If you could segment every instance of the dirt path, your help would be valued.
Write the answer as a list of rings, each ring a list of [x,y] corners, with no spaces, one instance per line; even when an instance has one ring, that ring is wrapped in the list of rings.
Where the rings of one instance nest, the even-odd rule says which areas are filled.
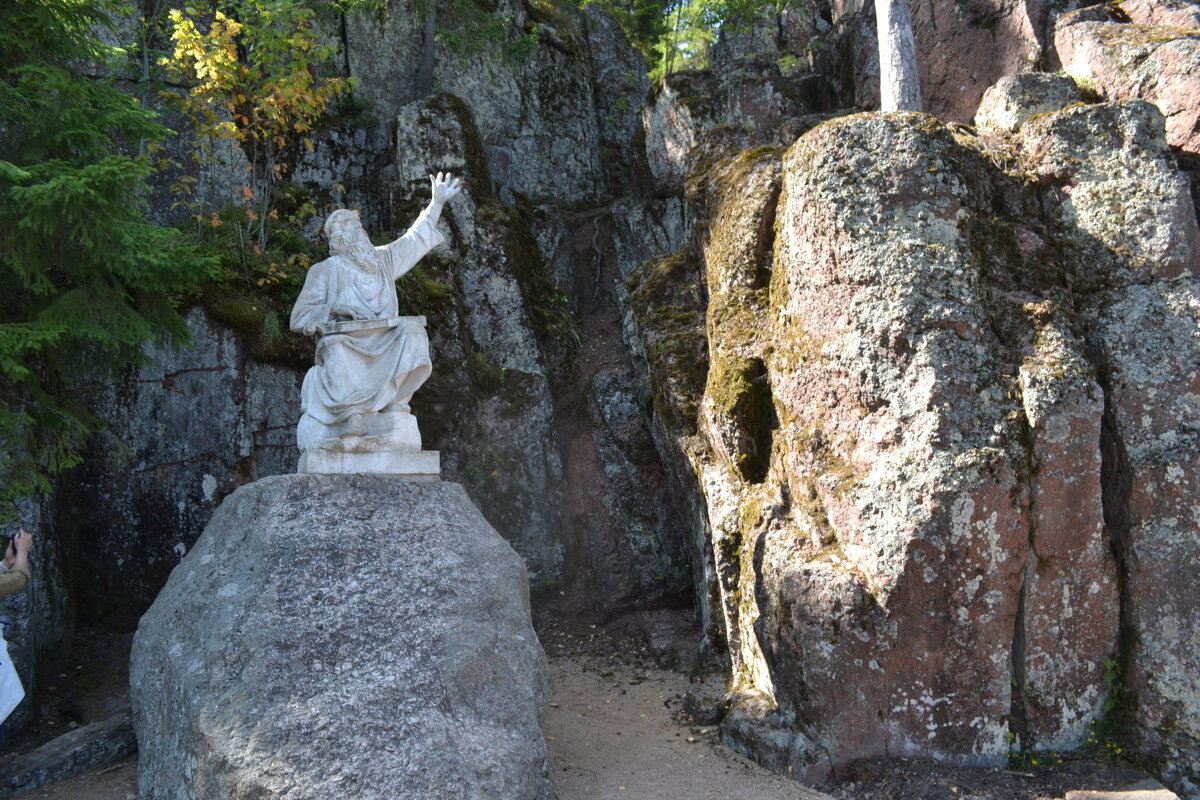
[[[715,729],[689,726],[678,718],[679,701],[690,686],[684,675],[663,670],[606,664],[601,657],[582,656],[553,658],[549,665],[545,727],[551,783],[558,800],[787,800],[821,797],[744,759],[719,743]]]

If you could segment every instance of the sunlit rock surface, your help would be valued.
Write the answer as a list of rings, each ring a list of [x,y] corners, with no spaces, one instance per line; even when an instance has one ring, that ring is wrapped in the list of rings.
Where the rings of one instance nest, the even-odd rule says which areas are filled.
[[[998,136],[1027,119],[1006,172],[986,144],[920,115],[858,115],[825,122],[783,154],[763,148],[694,162],[688,179],[699,264],[686,253],[642,265],[631,278],[635,315],[662,426],[661,448],[676,475],[692,475],[692,505],[709,540],[708,607],[729,650],[735,693],[725,732],[728,742],[781,770],[812,779],[867,755],[921,755],[959,763],[1002,764],[1011,748],[1064,750],[1083,744],[1111,694],[1122,609],[1119,584],[1142,641],[1132,661],[1148,711],[1142,724],[1179,753],[1196,752],[1191,734],[1164,734],[1199,687],[1166,661],[1187,664],[1200,650],[1165,627],[1196,624],[1190,602],[1165,589],[1194,566],[1185,544],[1196,452],[1185,432],[1196,361],[1191,279],[1196,259],[1196,224],[1185,182],[1167,156],[1160,115],[1144,103],[1071,107],[1071,94],[1049,92],[1034,115],[994,126]],[[688,302],[657,307],[661,283],[684,301],[687,282],[698,282],[703,324]],[[1148,313],[1161,319],[1149,353],[1134,344]],[[683,354],[683,344],[706,349],[703,386]],[[1135,461],[1121,449],[1133,446],[1147,493],[1127,485]],[[1129,549],[1163,554],[1145,572]],[[1154,391],[1159,414],[1131,410],[1148,404]]]

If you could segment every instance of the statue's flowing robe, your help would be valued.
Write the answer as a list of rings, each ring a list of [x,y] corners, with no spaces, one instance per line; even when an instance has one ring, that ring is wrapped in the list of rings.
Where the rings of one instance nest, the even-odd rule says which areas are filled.
[[[324,334],[317,342],[314,366],[306,373],[301,390],[302,411],[326,426],[344,422],[353,414],[406,406],[410,397],[431,373],[427,336],[422,325],[404,324],[387,329]],[[292,312],[290,329],[310,336],[318,323],[330,323],[332,306],[343,305],[361,319],[383,319],[398,316],[398,300],[393,282],[445,239],[424,212],[399,240],[375,250],[382,268],[374,275],[360,268],[346,255],[335,255],[311,267]]]

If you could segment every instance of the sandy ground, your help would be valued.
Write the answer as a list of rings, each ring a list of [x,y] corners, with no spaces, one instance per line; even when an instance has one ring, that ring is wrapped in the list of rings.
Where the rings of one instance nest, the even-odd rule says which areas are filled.
[[[545,723],[551,784],[558,800],[741,800],[793,800],[815,796],[793,782],[773,774],[719,744],[715,729],[687,725],[678,715],[680,700],[689,687],[687,678],[677,672],[606,664],[602,658],[583,656],[551,659],[549,666]]]

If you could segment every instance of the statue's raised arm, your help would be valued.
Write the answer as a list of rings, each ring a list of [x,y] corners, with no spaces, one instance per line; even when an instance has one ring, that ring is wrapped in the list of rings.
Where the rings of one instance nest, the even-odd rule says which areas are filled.
[[[446,203],[460,193],[462,188],[461,180],[440,172],[436,175],[429,175],[432,192],[430,202],[405,233],[385,248],[391,256],[394,268],[393,281],[408,271],[430,250],[445,240],[436,227]]]

